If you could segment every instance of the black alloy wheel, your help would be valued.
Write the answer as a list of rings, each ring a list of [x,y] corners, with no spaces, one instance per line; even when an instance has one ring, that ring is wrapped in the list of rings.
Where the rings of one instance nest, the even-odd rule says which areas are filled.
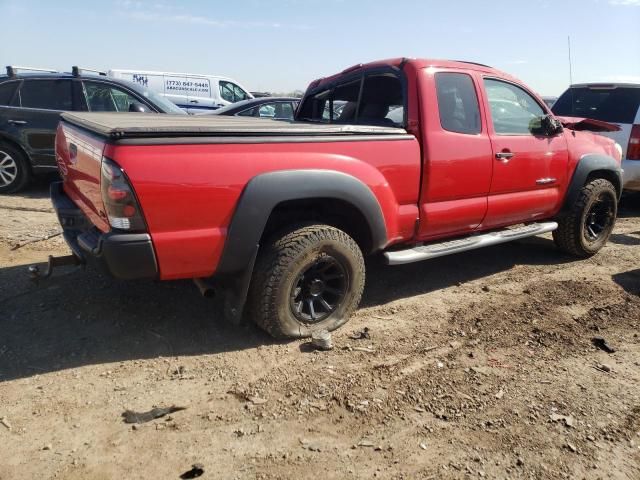
[[[290,307],[295,318],[302,322],[309,323],[320,322],[329,316],[340,307],[348,288],[349,282],[347,273],[342,265],[333,257],[329,255],[324,255],[317,259],[302,272],[298,276],[292,287],[290,297]]]
[[[583,232],[586,240],[590,242],[595,242],[600,239],[603,234],[607,234],[615,218],[615,199],[607,192],[601,192],[590,207],[585,216],[584,223]]]

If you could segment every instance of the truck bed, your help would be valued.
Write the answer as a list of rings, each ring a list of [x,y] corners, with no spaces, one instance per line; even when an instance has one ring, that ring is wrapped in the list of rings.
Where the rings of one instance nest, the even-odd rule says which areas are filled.
[[[62,118],[67,122],[105,138],[113,140],[189,137],[277,137],[354,136],[358,135],[375,136],[407,135],[404,129],[395,127],[337,124],[324,124],[305,122],[285,121],[245,117],[207,115],[187,116],[141,113],[90,113],[86,112],[74,113],[62,113]]]

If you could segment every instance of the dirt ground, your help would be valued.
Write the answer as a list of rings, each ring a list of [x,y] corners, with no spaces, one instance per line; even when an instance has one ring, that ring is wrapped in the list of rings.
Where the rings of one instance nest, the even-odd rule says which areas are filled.
[[[237,479],[352,478],[415,479],[490,478],[575,479],[640,479],[640,218],[640,198],[626,198],[611,242],[593,259],[577,261],[558,252],[548,236],[401,267],[389,267],[372,258],[363,303],[353,320],[333,335],[334,351],[310,352],[303,341],[275,342],[253,326],[232,327],[213,316],[210,300],[202,298],[191,282],[118,282],[92,270],[62,269],[51,280],[32,285],[25,272],[28,265],[68,252],[50,207],[44,183],[21,195],[0,199],[0,479],[177,479],[195,463],[203,464],[203,478]],[[173,404],[187,409],[135,426],[123,422],[123,410],[144,411]],[[602,337],[616,351],[610,354],[593,345],[593,337]],[[370,338],[354,339],[367,327]]]

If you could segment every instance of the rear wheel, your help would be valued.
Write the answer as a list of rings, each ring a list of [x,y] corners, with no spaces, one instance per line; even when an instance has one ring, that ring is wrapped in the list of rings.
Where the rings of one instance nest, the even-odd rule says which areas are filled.
[[[323,329],[331,331],[345,323],[358,305],[364,288],[365,268],[361,250],[351,237],[339,229],[325,225],[309,225],[295,228],[276,236],[259,255],[255,268],[248,299],[249,314],[258,325],[276,338],[310,336],[313,331]]]
[[[21,152],[11,145],[0,143],[0,193],[13,193],[18,191],[25,187],[29,182],[31,176],[31,172],[26,158]]]
[[[613,229],[617,213],[617,193],[612,183],[605,179],[593,179],[583,187],[575,204],[567,215],[559,220],[559,228],[553,232],[554,241],[559,248],[573,255],[584,258],[594,255],[605,245]]]

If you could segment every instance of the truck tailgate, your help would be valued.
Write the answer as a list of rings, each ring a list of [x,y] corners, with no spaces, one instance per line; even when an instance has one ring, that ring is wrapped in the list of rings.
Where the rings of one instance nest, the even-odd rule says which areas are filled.
[[[63,120],[58,127],[56,138],[56,159],[63,182],[63,188],[66,193],[96,227],[105,233],[110,229],[100,190],[101,170],[101,161],[105,144],[100,138],[92,136],[84,131],[73,126]]]

